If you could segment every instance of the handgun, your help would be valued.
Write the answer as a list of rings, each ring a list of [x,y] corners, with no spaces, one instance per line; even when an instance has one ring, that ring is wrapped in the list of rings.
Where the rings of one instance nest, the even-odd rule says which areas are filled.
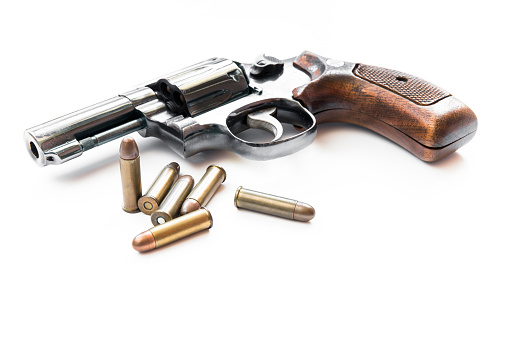
[[[266,160],[289,155],[311,144],[317,134],[317,124],[333,122],[349,123],[362,126],[383,135],[424,161],[435,161],[452,153],[472,139],[477,129],[477,119],[472,110],[448,92],[420,78],[394,70],[323,57],[306,51],[296,57],[283,60],[261,54],[250,64],[223,58],[213,58],[144,83],[125,93],[26,130],[23,136],[29,153],[40,166],[64,163],[97,146],[136,131],[144,137],[155,137],[162,140],[181,156],[185,158],[209,149],[228,150],[251,159]],[[248,131],[263,130],[268,137],[253,137]]]

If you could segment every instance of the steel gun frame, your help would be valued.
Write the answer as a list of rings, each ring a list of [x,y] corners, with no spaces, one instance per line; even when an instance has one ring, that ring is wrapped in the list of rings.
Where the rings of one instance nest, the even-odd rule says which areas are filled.
[[[258,57],[253,64],[245,64],[222,58],[213,58],[145,83],[126,93],[26,130],[24,137],[29,154],[39,165],[60,164],[80,156],[83,152],[135,131],[146,137],[159,137],[183,158],[210,149],[229,150],[251,159],[264,160],[290,155],[313,142],[317,123],[336,122],[353,123],[370,129],[392,140],[424,161],[435,161],[453,152],[473,138],[477,127],[477,118],[469,108],[446,91],[419,78],[397,71],[322,57],[306,51],[296,58],[281,60],[263,55]],[[242,132],[251,128],[266,130],[274,136],[268,141],[251,141],[243,139]]]

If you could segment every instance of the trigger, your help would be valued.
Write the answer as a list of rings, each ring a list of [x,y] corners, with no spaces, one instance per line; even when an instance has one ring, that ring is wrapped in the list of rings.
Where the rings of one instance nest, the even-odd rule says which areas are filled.
[[[273,134],[274,138],[272,141],[278,140],[282,136],[283,132],[283,127],[281,124],[274,116],[277,112],[277,108],[269,108],[250,113],[247,117],[247,125],[251,128],[264,130],[269,132]]]

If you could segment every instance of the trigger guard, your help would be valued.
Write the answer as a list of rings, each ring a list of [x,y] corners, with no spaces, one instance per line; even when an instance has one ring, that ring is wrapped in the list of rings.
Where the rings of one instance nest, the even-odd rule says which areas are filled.
[[[313,114],[311,113],[298,102],[294,100],[280,98],[275,99],[269,99],[258,101],[242,107],[230,113],[226,120],[226,125],[232,134],[237,134],[250,127],[247,122],[248,115],[261,112],[273,108],[277,109],[277,120],[281,123],[286,123],[298,126],[305,130],[313,128],[316,124],[316,120]]]
[[[258,101],[242,107],[229,114],[226,123],[231,139],[231,150],[238,154],[251,159],[260,160],[266,160],[285,156],[296,152],[312,143],[316,135],[316,120],[314,116],[297,101],[282,98]],[[286,123],[302,128],[301,132],[286,138],[276,138],[269,142],[262,143],[256,142],[252,142],[241,139],[236,134],[250,127],[247,121],[249,114],[260,111],[266,110],[272,108],[276,108],[277,112],[277,119],[278,123]]]

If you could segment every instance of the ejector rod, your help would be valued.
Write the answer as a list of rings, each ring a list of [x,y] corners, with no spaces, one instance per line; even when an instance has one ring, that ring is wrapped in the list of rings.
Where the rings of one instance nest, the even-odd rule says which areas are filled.
[[[25,142],[33,157],[39,165],[44,166],[48,164],[59,164],[80,156],[85,151],[146,127],[145,117],[138,111],[137,107],[152,100],[157,100],[154,91],[147,87],[143,87],[106,100],[97,104],[77,111],[29,129],[25,131]]]

